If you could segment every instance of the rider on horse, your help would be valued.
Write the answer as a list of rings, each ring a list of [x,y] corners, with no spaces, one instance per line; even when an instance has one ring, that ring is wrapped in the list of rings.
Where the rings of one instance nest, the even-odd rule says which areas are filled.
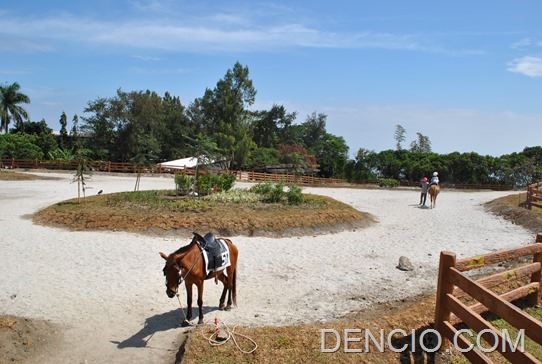
[[[433,177],[431,179],[430,185],[438,185],[439,181],[438,174],[439,173],[435,171],[433,174]]]

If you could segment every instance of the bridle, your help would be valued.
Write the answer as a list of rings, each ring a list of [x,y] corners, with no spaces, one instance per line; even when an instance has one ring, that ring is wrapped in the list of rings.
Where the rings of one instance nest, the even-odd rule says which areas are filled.
[[[200,250],[200,252],[194,262],[188,270],[184,276],[181,274],[183,266],[181,261],[178,262],[179,269],[177,286],[179,286],[186,278],[199,260],[200,256],[204,253]],[[167,266],[167,264],[164,268],[163,272],[166,277],[166,286],[168,290],[169,288],[167,276],[165,270]]]

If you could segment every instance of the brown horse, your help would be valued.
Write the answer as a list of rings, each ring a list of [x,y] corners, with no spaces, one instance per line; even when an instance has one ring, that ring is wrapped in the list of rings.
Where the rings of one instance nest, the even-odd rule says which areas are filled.
[[[438,185],[432,184],[434,185],[431,185],[428,192],[430,196],[430,204],[431,208],[435,208],[436,206],[436,200],[438,195],[440,191],[440,189]]]
[[[205,243],[205,240],[198,234],[194,233],[194,237],[189,245],[182,247],[168,256],[160,251],[160,255],[167,261],[163,270],[166,280],[166,293],[170,299],[177,295],[179,284],[184,280],[187,292],[187,313],[182,326],[187,326],[192,316],[192,286],[195,284],[198,290],[198,297],[197,302],[199,310],[199,317],[198,324],[203,324],[203,289],[205,280],[213,278],[222,282],[224,286],[219,303],[219,310],[230,310],[233,302],[236,306],[236,277],[238,250],[236,246],[228,239],[220,239],[226,242],[229,249],[229,257],[231,265],[224,269],[216,272],[212,270],[208,275],[206,270],[203,248],[198,242]],[[224,304],[226,296],[228,294],[227,306]],[[214,239],[213,234],[207,234],[205,238],[209,236]]]

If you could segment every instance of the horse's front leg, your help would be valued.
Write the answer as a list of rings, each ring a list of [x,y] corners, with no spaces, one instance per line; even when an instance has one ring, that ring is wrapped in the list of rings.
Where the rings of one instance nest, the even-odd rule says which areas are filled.
[[[199,316],[198,325],[204,324],[203,323],[203,316],[204,318],[203,311],[203,288],[204,284],[203,281],[198,283],[197,284],[198,294],[198,298],[197,302],[199,310]]]
[[[185,318],[185,320],[182,324],[182,326],[188,326],[190,321],[192,317],[192,284],[185,281],[185,285],[187,294],[187,310]]]

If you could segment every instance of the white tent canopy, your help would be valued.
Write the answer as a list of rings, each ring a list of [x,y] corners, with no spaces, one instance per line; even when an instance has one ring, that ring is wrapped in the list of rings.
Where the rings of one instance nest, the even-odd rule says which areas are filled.
[[[194,168],[197,164],[197,158],[195,157],[186,157],[188,158],[184,158],[165,162],[159,164],[162,168],[177,169]]]
[[[165,162],[159,164],[157,165],[163,168],[176,169],[183,170],[186,168],[195,168],[198,162],[196,157],[186,157],[188,158],[184,158]],[[203,159],[200,164],[200,165],[207,164],[211,164],[215,161],[205,161],[204,163]]]

